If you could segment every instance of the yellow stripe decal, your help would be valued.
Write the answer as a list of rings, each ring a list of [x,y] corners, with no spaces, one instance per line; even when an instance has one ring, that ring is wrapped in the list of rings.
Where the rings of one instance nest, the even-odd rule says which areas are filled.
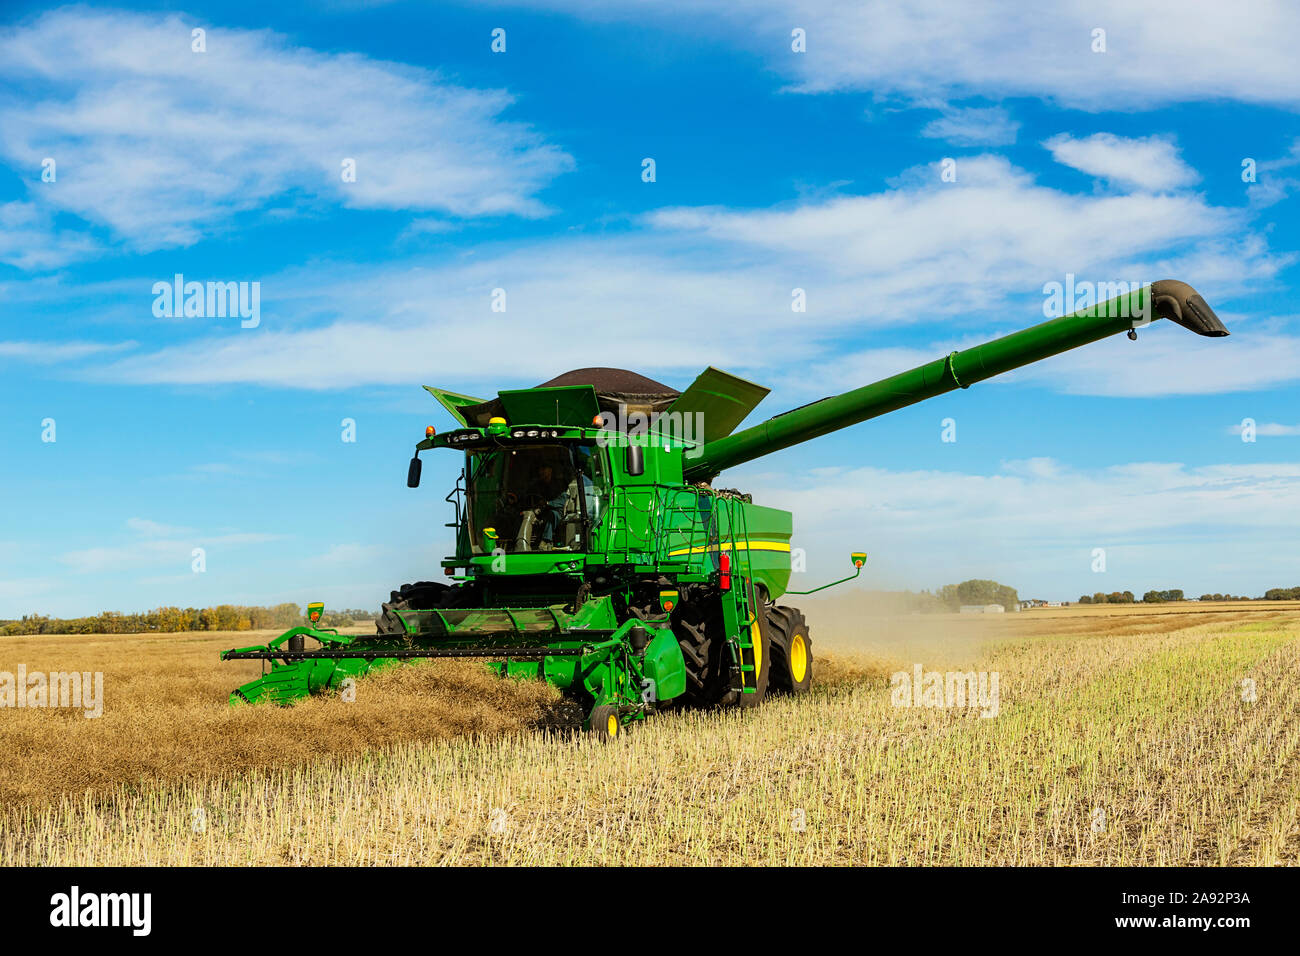
[[[766,541],[752,541],[748,543],[739,542],[726,546],[726,550],[755,550],[789,552],[791,547],[789,542]],[[676,556],[706,553],[713,550],[718,550],[717,546],[710,545],[699,547],[670,551],[668,556]]]

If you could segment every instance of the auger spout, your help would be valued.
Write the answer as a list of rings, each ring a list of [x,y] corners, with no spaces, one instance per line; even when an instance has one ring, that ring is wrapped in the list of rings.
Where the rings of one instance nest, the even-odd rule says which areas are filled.
[[[1158,318],[1166,318],[1200,335],[1215,337],[1230,334],[1206,302],[1190,285],[1176,280],[1163,280],[1088,308],[944,357],[877,382],[785,412],[755,426],[706,445],[698,456],[685,462],[685,476],[691,480],[707,480],[727,468],[977,382],[1115,334],[1139,328]]]

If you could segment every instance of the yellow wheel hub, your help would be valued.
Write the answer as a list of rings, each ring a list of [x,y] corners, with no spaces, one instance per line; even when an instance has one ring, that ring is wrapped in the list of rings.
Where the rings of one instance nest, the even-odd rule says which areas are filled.
[[[606,725],[607,732],[610,737],[614,737],[617,736],[619,729],[619,721],[617,715],[611,714],[607,716]]]
[[[763,653],[762,648],[762,638],[760,625],[756,619],[752,625],[751,630],[751,641],[753,648],[752,654],[754,670],[754,683],[756,687],[761,673],[762,657]]]
[[[790,657],[790,663],[791,675],[795,683],[802,683],[807,675],[808,657],[807,646],[803,635],[797,633],[791,638]]]

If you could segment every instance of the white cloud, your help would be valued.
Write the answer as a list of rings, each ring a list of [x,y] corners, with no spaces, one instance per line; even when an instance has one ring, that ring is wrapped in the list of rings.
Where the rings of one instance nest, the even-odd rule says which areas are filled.
[[[50,211],[39,207],[33,202],[12,201],[0,204],[0,261],[25,270],[43,270],[57,268],[93,253],[97,248],[96,242],[88,236],[78,234],[70,230],[55,228]],[[4,134],[0,130],[0,141]]]
[[[861,316],[865,303],[876,318],[907,322],[929,315],[1000,308],[1011,294],[1039,291],[1046,280],[1063,280],[1067,271],[1092,279],[1143,281],[1173,276],[1186,259],[1205,259],[1237,289],[1251,278],[1271,277],[1286,260],[1272,255],[1246,230],[1247,218],[1239,211],[1208,205],[1202,197],[1178,194],[1076,195],[1036,184],[1030,176],[999,157],[979,156],[957,160],[957,183],[941,183],[938,167],[922,167],[899,178],[900,189],[789,208],[753,211],[695,207],[662,210],[650,216],[654,225],[766,252],[794,278],[810,276],[810,312],[820,319]],[[1198,272],[1186,275],[1208,295],[1211,287]],[[840,280],[827,289],[826,278]]]
[[[99,546],[69,551],[59,555],[58,560],[75,572],[84,573],[112,572],[142,567],[173,565],[178,568],[189,566],[192,559],[191,552],[196,545],[167,539],[151,539],[134,542],[123,546]]]
[[[0,343],[0,358],[13,358],[36,364],[49,364],[76,361],[92,356],[122,351],[134,347],[135,343],[56,342],[10,341]]]
[[[27,601],[57,592],[62,598],[66,582],[56,577],[29,577],[27,578],[10,578],[0,579],[0,600],[9,610],[5,613],[12,618],[29,613],[45,613],[45,608]]]
[[[1300,106],[1294,51],[1300,39],[1300,5],[1283,2],[1224,3],[1219,0],[1065,0],[1038,4],[1001,0],[966,5],[948,0],[910,0],[888,3],[845,3],[838,0],[809,0],[794,7],[785,0],[761,0],[741,5],[725,0],[694,0],[684,3],[619,0],[532,0],[531,6],[594,18],[656,21],[667,28],[724,38],[766,55],[770,66],[795,80],[799,89],[811,92],[847,89],[918,99],[980,95],[991,97],[1028,96],[1054,99],[1073,108],[1131,110],[1191,101],[1224,101]],[[807,53],[791,53],[790,32],[796,25],[807,32]],[[1106,30],[1106,53],[1093,53],[1093,29]]]
[[[762,324],[779,325],[789,313],[790,289],[762,270],[744,266],[718,272],[649,253],[645,243],[565,239],[463,265],[441,266],[330,267],[296,273],[275,285],[291,290],[285,309],[360,316],[315,328],[279,330],[265,317],[260,329],[193,341],[86,371],[97,380],[152,384],[254,383],[326,390],[365,384],[452,384],[449,375],[467,389],[475,379],[500,384],[505,376],[526,385],[549,378],[565,367],[609,364],[611,350],[638,356],[637,367],[673,368],[692,374],[710,361],[734,367],[765,364],[771,343],[756,336],[737,342],[733,330],[720,323],[699,321],[701,316],[748,315]],[[492,289],[502,287],[507,291],[507,313],[491,312]],[[808,354],[811,346],[791,343],[790,354]]]
[[[0,34],[0,79],[10,91],[0,97],[0,158],[35,180],[45,157],[56,159],[57,180],[31,184],[31,203],[0,206],[0,225],[15,219],[28,233],[0,239],[0,260],[26,268],[50,268],[88,251],[91,240],[76,236],[68,247],[51,243],[41,218],[56,210],[74,213],[141,251],[188,244],[229,226],[234,213],[274,204],[327,200],[358,209],[409,209],[457,216],[542,215],[547,211],[535,194],[572,164],[571,158],[521,123],[501,119],[513,99],[503,91],[470,89],[450,83],[434,72],[352,54],[329,54],[298,47],[270,32],[208,28],[206,53],[190,51],[192,18],[63,8]],[[356,160],[356,182],[341,181],[343,159]]]
[[[1249,199],[1252,205],[1258,208],[1264,208],[1287,199],[1290,195],[1300,189],[1300,179],[1293,176],[1285,175],[1284,171],[1300,166],[1300,138],[1293,142],[1289,151],[1286,155],[1272,160],[1258,161],[1256,170],[1257,180],[1247,186]]]
[[[1135,344],[1120,336],[1015,371],[1006,379],[1058,387],[1071,394],[1143,397],[1241,392],[1268,389],[1300,379],[1300,338],[1266,331],[1252,325],[1226,339],[1198,337],[1166,321],[1138,332],[1139,338]]]
[[[1279,437],[1300,436],[1300,424],[1292,425],[1277,423],[1258,423],[1255,427],[1255,434],[1260,437]],[[1243,431],[1242,423],[1230,426],[1229,433],[1240,435]]]
[[[144,518],[133,517],[127,520],[126,525],[132,531],[151,537],[163,537],[190,532],[194,529],[178,526],[173,526],[160,523]]]
[[[356,543],[341,543],[332,545],[324,551],[304,557],[302,562],[303,566],[324,570],[341,570],[355,571],[369,567],[382,556],[382,548],[376,545],[368,545]]]
[[[111,573],[144,568],[189,568],[193,559],[193,548],[205,548],[209,560],[221,550],[236,548],[242,545],[261,544],[278,540],[282,537],[276,534],[249,532],[233,532],[216,535],[194,535],[184,540],[174,537],[144,537],[122,545],[109,545],[73,550],[59,555],[57,561],[78,573]],[[167,529],[179,533],[186,529]],[[132,527],[138,532],[143,529]]]
[[[412,220],[399,238],[408,239],[433,235],[440,235],[455,231],[457,225],[446,220],[426,218],[418,218]]]
[[[1119,187],[1155,192],[1177,189],[1199,182],[1199,175],[1179,158],[1177,146],[1167,137],[1125,138],[1108,133],[1099,133],[1080,139],[1064,133],[1048,139],[1043,145],[1050,150],[1056,161]]]
[[[1289,463],[1189,465],[1163,462],[1135,463],[1104,468],[1077,468],[1049,459],[1008,462],[989,475],[953,471],[826,468],[809,475],[799,468],[779,473],[751,465],[729,478],[754,494],[755,501],[795,513],[795,544],[809,548],[809,581],[839,571],[848,552],[865,546],[872,556],[868,568],[874,586],[934,587],[971,577],[992,577],[1020,587],[1022,594],[1041,591],[1065,598],[1100,591],[1182,586],[1194,594],[1229,587],[1255,594],[1300,580],[1300,556],[1284,547],[1300,533],[1300,465]],[[1092,573],[1093,548],[1106,549],[1107,573]]]
[[[941,116],[927,123],[921,130],[921,135],[930,138],[942,139],[959,146],[1000,146],[1014,143],[1021,124],[1013,119],[1004,107],[944,107]]]
[[[483,250],[472,260],[450,264],[414,259],[385,267],[327,264],[266,280],[262,327],[188,341],[86,370],[96,380],[152,384],[252,383],[323,389],[365,384],[503,385],[503,370],[517,383],[531,384],[557,374],[557,349],[566,367],[610,364],[612,354],[637,355],[637,368],[688,375],[708,363],[762,378],[794,360],[811,364],[844,353],[844,341],[904,324],[939,323],[938,338],[989,338],[1042,320],[1043,284],[1072,272],[1089,281],[1188,279],[1214,304],[1222,294],[1257,289],[1287,263],[1249,230],[1245,212],[1212,206],[1202,197],[1182,194],[1076,195],[1046,187],[999,157],[977,156],[959,161],[957,183],[942,183],[932,167],[907,172],[891,190],[759,210],[700,207],[662,209],[647,216],[639,232],[596,240],[559,238],[508,251]],[[1219,351],[1207,356],[1199,390],[1249,387],[1248,357],[1218,366]],[[1131,373],[1091,365],[1102,389],[1140,387],[1140,366]],[[1276,352],[1251,351],[1269,369],[1292,352],[1291,340],[1278,336]],[[806,289],[808,312],[791,312],[791,291]],[[491,312],[491,292],[506,289],[507,312]],[[1187,355],[1179,351],[1171,367],[1186,367]],[[300,327],[305,316],[324,326]]]

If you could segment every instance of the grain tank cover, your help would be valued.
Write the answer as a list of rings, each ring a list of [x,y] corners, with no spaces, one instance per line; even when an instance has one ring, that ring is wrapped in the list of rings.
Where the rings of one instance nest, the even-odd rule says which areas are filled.
[[[504,390],[495,398],[475,404],[458,405],[456,411],[467,425],[486,426],[490,418],[500,416],[519,424],[553,424],[556,416],[556,401],[560,403],[561,424],[589,425],[596,413],[609,412],[623,420],[623,416],[634,413],[649,414],[666,411],[680,394],[677,390],[629,370],[599,367],[568,371],[531,389]],[[511,408],[517,414],[531,419],[526,421],[511,415]],[[437,398],[439,390],[428,388]],[[542,416],[531,421],[533,415]]]

